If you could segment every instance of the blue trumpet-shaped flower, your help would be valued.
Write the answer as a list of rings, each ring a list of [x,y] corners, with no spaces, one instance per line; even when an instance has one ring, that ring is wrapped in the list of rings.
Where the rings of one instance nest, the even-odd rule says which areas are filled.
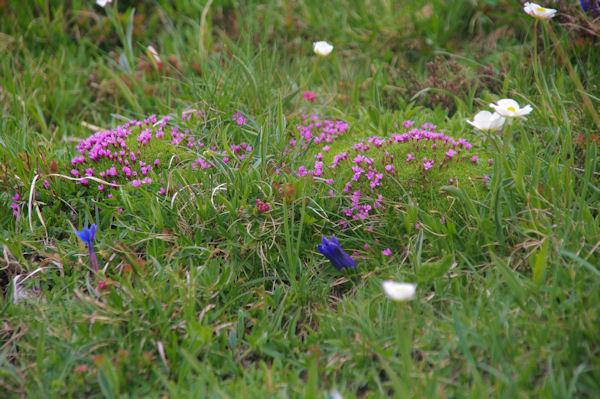
[[[87,245],[89,253],[90,264],[91,268],[95,271],[99,271],[98,261],[94,250],[93,243],[97,227],[94,223],[89,228],[85,228],[80,231],[76,231],[77,234],[82,241]]]
[[[81,240],[89,246],[92,246],[97,228],[96,224],[92,224],[89,228],[85,228],[80,231],[76,231]]]
[[[581,8],[582,6],[583,10],[596,17],[600,15],[600,1],[596,0],[580,0]]]
[[[317,245],[318,250],[324,255],[337,270],[341,272],[342,270],[352,268],[356,269],[356,264],[354,260],[341,248],[339,242],[335,236],[332,236],[330,241],[325,237],[322,238],[321,244]]]

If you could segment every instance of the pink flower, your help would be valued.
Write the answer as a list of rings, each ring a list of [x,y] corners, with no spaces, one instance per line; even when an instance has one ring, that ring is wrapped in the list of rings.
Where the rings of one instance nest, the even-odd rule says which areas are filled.
[[[473,155],[470,159],[471,162],[476,163],[477,163],[478,159],[479,158],[475,155]]]
[[[247,123],[247,119],[243,117],[241,113],[237,113],[233,115],[233,120],[238,124],[236,125],[242,126],[246,124]]]
[[[269,211],[271,206],[267,203],[262,201],[259,199],[257,199],[256,202],[256,210],[260,213],[264,213]]]
[[[43,184],[46,189],[48,189],[50,185],[48,181],[46,179],[45,181],[44,179]]]
[[[414,159],[416,159],[412,156],[413,155],[409,153],[408,155],[407,153],[407,162],[409,162]]]
[[[121,207],[118,211],[119,214],[122,214],[124,211]]]
[[[385,256],[389,256],[391,255],[391,251],[390,248],[388,248],[384,250],[383,249],[382,254]]]
[[[132,186],[135,187],[140,187],[141,183],[142,182],[138,179],[136,179],[132,181]]]
[[[484,176],[483,178],[483,182],[486,183],[489,179],[489,177],[488,176]]]
[[[353,163],[359,164],[366,159],[365,158],[363,155],[360,154],[358,155],[353,159]]]
[[[301,177],[305,176],[307,172],[304,166],[300,166],[298,171],[297,174],[300,178]]]
[[[364,245],[364,249],[367,250],[371,247],[366,243]]]
[[[491,159],[488,159],[489,166],[490,165],[492,165],[493,161],[494,160],[490,158]]]
[[[316,94],[314,92],[310,91],[304,91],[303,94],[303,99],[312,102],[310,103],[315,103],[316,98]]]
[[[457,153],[454,149],[450,149],[444,154],[449,158],[453,158]]]

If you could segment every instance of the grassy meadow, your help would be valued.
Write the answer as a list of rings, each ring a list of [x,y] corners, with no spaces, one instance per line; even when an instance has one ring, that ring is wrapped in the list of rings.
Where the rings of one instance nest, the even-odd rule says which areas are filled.
[[[520,2],[503,0],[305,0],[200,0],[112,1],[104,9],[91,0],[0,0],[0,398],[341,398],[600,398],[600,29],[600,24],[575,1],[551,0],[541,5],[560,11],[549,22],[526,15]],[[511,118],[497,131],[481,131],[465,121],[506,97],[533,109],[525,118]],[[339,272],[316,247],[322,239],[334,235],[358,267]],[[417,284],[415,299],[396,302],[381,289],[384,280]],[[96,271],[87,247],[75,232],[96,224],[93,244],[99,267]],[[323,40],[335,46],[328,56],[315,55],[312,43]]]

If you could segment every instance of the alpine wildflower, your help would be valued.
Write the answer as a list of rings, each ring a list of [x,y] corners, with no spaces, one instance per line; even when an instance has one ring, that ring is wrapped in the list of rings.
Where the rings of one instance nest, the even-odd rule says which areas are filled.
[[[499,114],[503,117],[508,118],[520,118],[527,119],[523,116],[527,115],[533,111],[532,105],[526,105],[525,107],[521,108],[519,104],[515,100],[511,99],[502,99],[498,100],[496,104],[492,103],[489,106],[495,110]]]
[[[381,283],[385,294],[391,299],[395,301],[402,302],[409,300],[414,299],[416,291],[416,284],[400,282],[390,281],[392,280],[386,280]]]
[[[316,95],[314,92],[310,91],[304,91],[302,95],[304,100],[308,101],[312,103],[315,103],[316,99]]]
[[[320,56],[328,56],[332,51],[334,47],[334,46],[329,43],[325,41],[319,41],[313,43],[313,49],[316,54]]]
[[[554,17],[557,12],[557,9],[546,8],[539,5],[535,3],[526,2],[523,9],[525,13],[526,13],[534,18],[543,20],[547,21]]]
[[[98,261],[94,250],[93,243],[97,229],[97,225],[93,224],[89,228],[85,228],[80,231],[76,231],[77,234],[82,241],[87,245],[88,249],[88,253],[91,267],[96,273],[99,269]]]
[[[340,272],[345,269],[356,269],[356,263],[341,247],[338,240],[335,236],[332,236],[330,241],[326,237],[322,237],[321,244],[317,245],[317,249],[325,256],[336,269]]]

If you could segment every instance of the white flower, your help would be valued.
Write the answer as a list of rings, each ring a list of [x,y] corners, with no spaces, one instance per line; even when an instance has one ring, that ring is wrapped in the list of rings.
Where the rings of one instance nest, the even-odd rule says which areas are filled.
[[[477,129],[483,131],[490,131],[499,129],[505,123],[505,118],[496,112],[492,113],[488,111],[480,111],[474,116],[473,121],[467,120],[465,121]]]
[[[316,54],[320,56],[325,56],[329,55],[332,51],[334,47],[332,45],[325,41],[319,41],[313,43],[313,49]]]
[[[388,280],[382,282],[382,287],[386,295],[393,300],[398,301],[404,301],[413,299],[415,296],[416,288],[416,284],[397,282]]]
[[[96,4],[101,7],[105,7],[107,4],[112,2],[112,0],[96,0]]]
[[[549,20],[549,19],[553,18],[557,11],[556,9],[542,7],[536,3],[532,3],[526,2],[524,5],[524,12],[533,17],[537,19]]]
[[[532,112],[533,110],[530,104],[522,108],[520,108],[519,104],[515,100],[511,99],[501,99],[495,104],[488,105],[495,110],[499,114],[503,117],[510,118],[515,118],[519,117],[525,119],[524,116]]]

